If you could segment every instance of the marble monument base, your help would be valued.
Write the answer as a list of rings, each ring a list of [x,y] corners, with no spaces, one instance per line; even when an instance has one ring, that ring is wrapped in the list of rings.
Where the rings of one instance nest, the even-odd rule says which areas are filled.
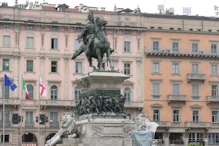
[[[62,144],[58,144],[57,146],[132,146],[132,141],[131,137],[129,133],[134,130],[136,129],[136,127],[135,123],[127,118],[123,115],[118,115],[114,116],[109,115],[103,116],[93,115],[93,120],[86,124],[82,125],[78,127],[80,132],[79,137],[81,138],[66,138],[62,139]],[[83,116],[80,120],[78,121],[83,120]]]

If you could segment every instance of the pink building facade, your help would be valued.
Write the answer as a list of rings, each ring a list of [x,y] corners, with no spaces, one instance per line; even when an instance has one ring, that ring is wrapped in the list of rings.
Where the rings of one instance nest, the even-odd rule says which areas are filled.
[[[40,10],[22,9],[14,7],[0,7],[1,16],[0,21],[0,83],[3,87],[3,77],[5,73],[11,78],[18,87],[15,91],[9,91],[6,87],[5,102],[6,107],[5,118],[6,123],[5,138],[6,144],[19,145],[21,135],[23,135],[22,143],[26,146],[29,143],[34,143],[40,145],[44,145],[45,140],[54,134],[58,129],[59,121],[64,112],[69,111],[75,112],[77,118],[75,99],[76,101],[80,91],[81,90],[72,83],[75,79],[93,70],[89,66],[84,54],[73,61],[71,59],[72,54],[77,50],[79,44],[76,39],[86,22],[87,13],[77,12],[77,9],[69,9],[64,12],[54,8],[44,7]],[[121,88],[121,94],[125,95],[127,99],[125,106],[125,111],[133,118],[142,111],[144,95],[143,90],[143,55],[144,37],[143,33],[144,29],[140,25],[140,16],[129,14],[119,14],[114,12],[100,11],[93,11],[95,15],[101,15],[109,22],[106,30],[111,46],[115,51],[112,56],[113,62],[115,69],[120,71],[130,76],[130,79],[124,82]],[[47,97],[39,97],[39,77],[42,78],[47,90]],[[22,89],[22,75],[26,83],[32,99],[26,99],[25,93]],[[1,125],[0,130],[2,135],[2,114],[0,114]],[[21,116],[22,122],[18,122],[17,115]],[[38,121],[42,122],[39,126],[39,134],[38,131]],[[110,69],[105,62],[106,70]],[[38,118],[39,112],[42,117]],[[40,104],[40,111],[37,109]],[[0,91],[2,94],[2,87]],[[2,99],[0,103],[2,106]]]

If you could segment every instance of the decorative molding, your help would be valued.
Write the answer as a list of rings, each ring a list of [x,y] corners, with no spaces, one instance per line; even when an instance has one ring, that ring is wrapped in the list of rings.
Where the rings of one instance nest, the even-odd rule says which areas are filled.
[[[59,80],[47,80],[48,83],[61,83],[63,81]]]
[[[156,103],[151,105],[150,104],[151,108],[162,108],[164,106],[158,103]]]
[[[182,83],[183,80],[179,80],[175,79],[169,81],[172,83],[175,82],[173,83],[177,82]]]
[[[150,79],[151,82],[162,82],[164,80],[162,79]]]
[[[209,81],[210,84],[219,84],[219,81]]]
[[[182,108],[184,104],[182,103],[171,103],[173,104],[168,104],[173,108]]]
[[[122,85],[134,85],[134,83],[128,80],[124,81]]]
[[[212,104],[214,105],[210,105],[208,106],[212,109],[219,109],[219,104]]]
[[[201,105],[195,104],[196,105],[191,105],[190,108],[193,109],[201,109],[203,107]]]

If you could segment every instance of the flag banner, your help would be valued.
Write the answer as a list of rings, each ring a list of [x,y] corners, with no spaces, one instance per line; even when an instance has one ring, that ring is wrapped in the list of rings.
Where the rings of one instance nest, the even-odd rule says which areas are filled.
[[[29,93],[24,79],[22,77],[22,88],[26,93],[27,98],[30,99],[31,98]]]
[[[10,86],[11,90],[14,91],[17,87],[17,85],[13,83],[11,79],[5,74],[4,75],[4,86]]]
[[[42,80],[40,76],[40,96],[45,96],[43,97],[47,96],[47,92],[46,91],[45,85],[44,85]]]

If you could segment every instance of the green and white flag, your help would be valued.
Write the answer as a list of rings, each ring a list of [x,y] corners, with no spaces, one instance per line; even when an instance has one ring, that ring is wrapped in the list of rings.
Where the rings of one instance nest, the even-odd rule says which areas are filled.
[[[30,95],[27,88],[26,84],[24,79],[22,77],[22,88],[26,93],[26,97],[27,95],[28,99],[30,99]]]

